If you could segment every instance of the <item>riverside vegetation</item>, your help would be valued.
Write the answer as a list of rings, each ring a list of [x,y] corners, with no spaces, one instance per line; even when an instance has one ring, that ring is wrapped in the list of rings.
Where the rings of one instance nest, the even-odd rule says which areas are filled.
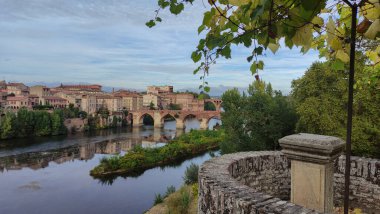
[[[174,186],[167,187],[167,190],[164,196],[161,196],[161,194],[156,194],[154,205],[146,214],[162,214],[166,213],[177,214],[193,214],[197,213],[198,189],[198,176],[199,166],[191,162],[191,165],[187,167],[183,178],[184,184],[177,192]]]
[[[163,147],[153,148],[143,148],[138,146],[133,148],[133,149],[123,156],[115,156],[104,158],[100,161],[100,164],[90,171],[90,175],[96,178],[118,175],[126,175],[140,172],[153,167],[165,165],[190,157],[218,148],[219,144],[224,138],[224,134],[223,130],[219,130],[215,131],[211,130],[193,130],[188,133],[184,134],[173,140]]]

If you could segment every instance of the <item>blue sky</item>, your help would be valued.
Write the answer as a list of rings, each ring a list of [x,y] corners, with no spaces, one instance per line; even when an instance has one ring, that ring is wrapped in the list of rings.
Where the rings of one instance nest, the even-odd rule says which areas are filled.
[[[197,33],[197,28],[202,21],[202,14],[206,9],[200,0],[196,1],[195,5],[186,8],[183,14],[176,16],[164,12],[160,15],[165,21],[150,30],[144,23],[154,16],[154,11],[157,7],[157,0],[0,0],[0,79],[30,83],[54,83],[67,82],[97,83],[102,85],[126,88],[143,89],[148,85],[156,85],[165,84],[174,85],[175,89],[197,89],[200,83],[199,76],[193,76],[192,71],[197,67],[190,58],[191,53],[195,48],[200,37]],[[263,58],[266,69],[259,74],[266,81],[272,83],[273,88],[289,93],[291,80],[300,77],[313,61],[319,60],[316,52],[310,52],[305,55],[301,54],[298,49],[290,50],[282,48],[274,55],[267,51],[267,56]],[[217,64],[212,67],[208,81],[212,89],[213,94],[217,94],[229,87],[245,87],[254,79],[249,70],[250,64],[245,60],[251,50],[241,47],[233,48],[232,60],[219,60]]]

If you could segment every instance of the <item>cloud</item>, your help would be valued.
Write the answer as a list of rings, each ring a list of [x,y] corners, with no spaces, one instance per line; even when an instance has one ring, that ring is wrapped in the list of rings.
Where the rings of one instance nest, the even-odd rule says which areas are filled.
[[[0,0],[0,49],[0,77],[9,80],[29,82],[80,82],[97,83],[109,86],[142,89],[151,84],[170,84],[178,88],[197,88],[200,83],[199,76],[193,76],[192,72],[197,66],[190,60],[190,54],[195,48],[199,39],[197,28],[202,21],[202,14],[207,9],[200,1],[196,1],[194,5],[185,9],[183,14],[175,16],[164,10],[160,15],[164,21],[154,28],[150,29],[145,26],[145,22],[155,16],[154,11],[157,7],[157,0],[141,0],[137,1],[115,0]],[[260,72],[260,76],[266,81],[272,82],[274,88],[282,90],[286,92],[290,90],[290,81],[301,76],[306,69],[317,57],[314,52],[303,56],[296,50],[281,50],[275,55],[270,54],[262,59],[266,63],[264,72]],[[233,58],[229,60],[219,60],[217,64],[212,67],[208,81],[213,88],[222,85],[228,87],[245,87],[254,80],[249,71],[250,64],[245,60],[251,50],[238,47],[233,49]]]

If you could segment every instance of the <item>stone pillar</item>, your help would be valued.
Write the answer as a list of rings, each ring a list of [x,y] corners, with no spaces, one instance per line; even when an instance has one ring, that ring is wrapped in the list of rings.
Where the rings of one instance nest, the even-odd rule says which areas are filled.
[[[295,204],[303,206],[310,209],[314,209],[320,212],[330,213],[333,212],[333,190],[334,168],[334,162],[342,151],[345,145],[344,141],[340,138],[327,136],[301,133],[287,136],[279,140],[282,151],[291,162],[291,202]]]
[[[204,118],[202,118],[200,122],[200,129],[203,130],[207,130],[208,128],[208,119]]]
[[[132,123],[133,127],[138,127],[143,126],[143,122],[142,124],[140,120],[140,115],[133,115],[133,125]]]
[[[162,118],[161,119],[161,114],[158,112],[154,112],[153,116],[154,122],[154,128],[162,128],[164,126],[164,122]]]
[[[184,120],[178,119],[176,119],[176,129],[182,129],[182,130],[186,128]]]

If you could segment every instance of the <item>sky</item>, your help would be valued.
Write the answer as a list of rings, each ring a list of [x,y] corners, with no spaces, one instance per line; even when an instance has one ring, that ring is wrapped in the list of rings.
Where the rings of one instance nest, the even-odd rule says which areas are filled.
[[[193,71],[197,66],[190,57],[202,35],[198,35],[197,30],[202,21],[203,13],[208,8],[199,0],[195,1],[194,5],[185,8],[184,12],[177,16],[171,14],[167,11],[160,12],[163,22],[152,28],[145,27],[145,23],[154,16],[157,8],[157,0],[0,0],[0,80],[23,82],[30,84],[88,83],[99,84],[111,87],[143,90],[148,85],[173,85],[176,90],[187,89],[196,91],[201,83],[198,75],[193,75]],[[265,70],[260,72],[260,76],[263,80],[272,84],[274,89],[289,93],[292,80],[301,77],[307,69],[313,62],[318,60],[318,53],[310,51],[305,56],[296,49],[289,50],[283,46],[274,56],[270,51],[262,58],[265,64]],[[235,87],[246,88],[254,79],[249,70],[250,64],[245,60],[252,50],[240,46],[232,48],[232,59],[228,60],[221,59],[213,66],[207,79],[211,87],[211,94],[218,95],[227,89]]]

